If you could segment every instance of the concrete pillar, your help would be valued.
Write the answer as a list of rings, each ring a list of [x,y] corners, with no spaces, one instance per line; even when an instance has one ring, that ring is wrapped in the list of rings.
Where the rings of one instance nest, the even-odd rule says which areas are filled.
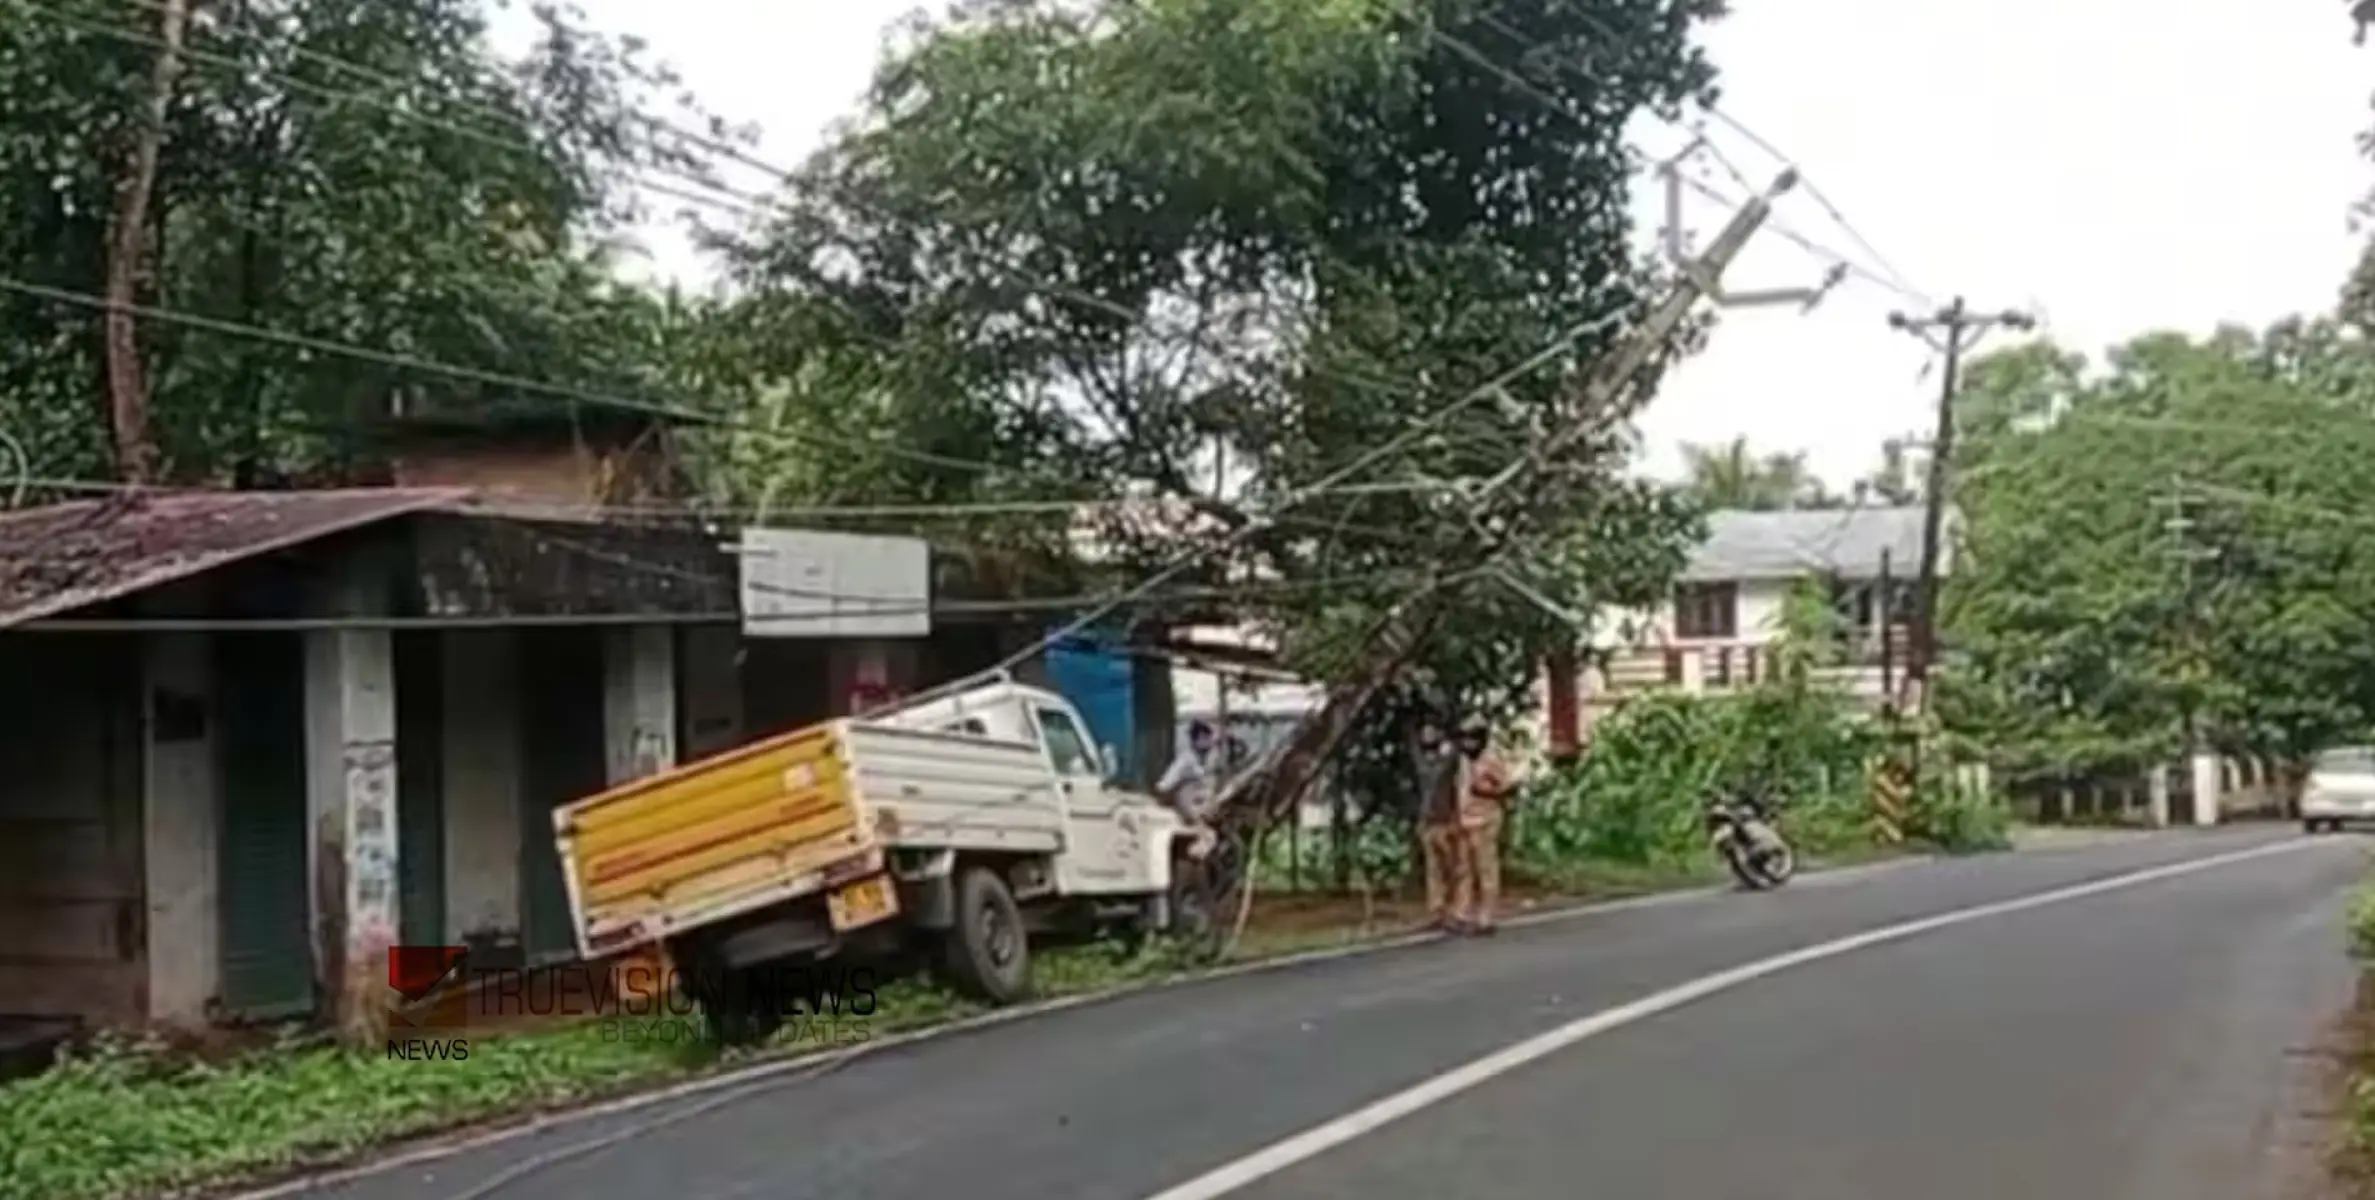
[[[305,667],[309,811],[312,815],[317,946],[342,1035],[359,1044],[374,1044],[385,1029],[386,959],[399,925],[395,693],[390,633],[383,629],[312,630],[305,635]]]
[[[680,696],[684,721],[681,754],[687,761],[735,747],[744,740],[741,681],[738,664],[741,648],[740,631],[729,625],[703,625],[684,628],[678,640]]]
[[[450,942],[516,943],[520,933],[521,751],[517,636],[507,629],[453,630],[441,635],[445,695],[443,705],[446,934]]]
[[[672,628],[661,625],[641,625],[607,629],[604,639],[604,714],[607,781],[616,784],[664,770],[677,762],[675,645]]]
[[[2171,790],[2168,770],[2164,767],[2156,767],[2151,771],[2148,780],[2150,823],[2154,828],[2167,828],[2171,821]]]
[[[2191,757],[2190,765],[2195,797],[2194,823],[2201,827],[2215,826],[2220,822],[2222,797],[2221,786],[2223,773],[2217,756],[2206,753],[2197,753]]]
[[[165,633],[144,638],[143,788],[148,1019],[165,1025],[193,1027],[207,1023],[209,1005],[219,990],[218,843],[219,805],[211,647],[208,635]]]
[[[1684,692],[1694,694],[1704,691],[1705,685],[1705,666],[1704,655],[1700,650],[1693,648],[1683,650],[1681,657],[1682,678],[1681,687]]]

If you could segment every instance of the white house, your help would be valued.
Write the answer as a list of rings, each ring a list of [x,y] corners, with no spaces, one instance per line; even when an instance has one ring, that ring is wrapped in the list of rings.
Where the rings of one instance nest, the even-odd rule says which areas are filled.
[[[1623,613],[1603,625],[1578,673],[1579,720],[1584,726],[1629,694],[1660,686],[1702,691],[1745,686],[1768,676],[1788,597],[1802,579],[1823,580],[1844,626],[1846,645],[1827,673],[1853,693],[1877,700],[1883,693],[1883,664],[1902,672],[1921,556],[1922,509],[1917,506],[1834,510],[1717,512],[1709,518],[1709,537],[1695,550],[1669,602],[1653,612]],[[1940,574],[1952,570],[1953,512],[1940,542]]]

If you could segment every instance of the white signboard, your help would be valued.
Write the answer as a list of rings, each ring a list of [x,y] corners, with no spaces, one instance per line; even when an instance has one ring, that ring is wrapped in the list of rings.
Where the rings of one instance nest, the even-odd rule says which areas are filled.
[[[740,601],[745,636],[759,638],[827,638],[920,637],[930,634],[930,551],[927,542],[915,538],[752,528],[740,534]]]

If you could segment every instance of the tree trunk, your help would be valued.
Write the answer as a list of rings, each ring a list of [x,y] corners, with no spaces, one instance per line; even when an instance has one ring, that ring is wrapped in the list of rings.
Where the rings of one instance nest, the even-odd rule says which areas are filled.
[[[108,249],[105,336],[110,421],[119,476],[128,483],[150,483],[158,455],[150,422],[148,387],[132,312],[147,265],[149,207],[188,14],[188,0],[161,0],[160,47],[152,72],[145,123],[138,133],[119,186]]]

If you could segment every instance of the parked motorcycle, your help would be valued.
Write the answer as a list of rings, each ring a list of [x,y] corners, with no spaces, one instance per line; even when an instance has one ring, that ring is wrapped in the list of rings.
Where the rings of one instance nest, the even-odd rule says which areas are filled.
[[[1794,851],[1776,828],[1769,815],[1769,807],[1760,797],[1745,796],[1718,796],[1708,807],[1705,820],[1715,851],[1746,890],[1768,890],[1783,885],[1795,873]]]

